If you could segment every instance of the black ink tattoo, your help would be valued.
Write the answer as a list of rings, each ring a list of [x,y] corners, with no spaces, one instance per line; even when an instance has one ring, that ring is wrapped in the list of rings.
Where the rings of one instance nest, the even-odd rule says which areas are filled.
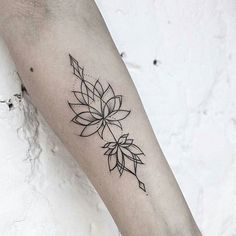
[[[125,171],[133,175],[137,178],[140,188],[145,192],[146,192],[145,184],[137,177],[137,166],[144,164],[140,157],[145,155],[143,152],[138,146],[133,143],[133,139],[129,138],[129,134],[121,134],[118,138],[113,129],[118,129],[122,132],[122,126],[121,122],[130,114],[130,110],[122,109],[122,95],[116,95],[111,85],[109,83],[105,88],[98,79],[93,83],[84,78],[90,76],[84,73],[84,68],[80,66],[77,60],[70,55],[70,64],[73,69],[73,73],[76,78],[76,81],[79,81],[78,89],[72,91],[76,102],[68,102],[69,106],[74,113],[74,116],[72,122],[83,127],[80,136],[83,137],[88,137],[97,134],[106,142],[102,148],[106,149],[104,155],[107,156],[108,165],[110,172],[117,168],[121,177],[124,171]]]

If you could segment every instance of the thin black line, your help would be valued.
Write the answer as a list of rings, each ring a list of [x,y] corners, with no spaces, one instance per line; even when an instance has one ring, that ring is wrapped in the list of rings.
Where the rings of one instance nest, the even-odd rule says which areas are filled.
[[[108,128],[113,137],[116,142],[117,142],[117,140],[111,129],[109,125],[107,125]]]

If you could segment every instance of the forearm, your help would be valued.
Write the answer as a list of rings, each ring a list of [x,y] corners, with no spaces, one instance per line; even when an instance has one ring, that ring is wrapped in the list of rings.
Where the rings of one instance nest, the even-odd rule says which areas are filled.
[[[95,4],[92,0],[64,1],[49,0],[45,1],[17,1],[13,4],[19,9],[9,7],[1,17],[1,30],[15,62],[19,73],[33,101],[68,149],[79,162],[107,206],[123,235],[176,235],[200,235],[195,223],[173,175],[158,145],[131,79],[117,51]],[[105,98],[104,94],[109,83],[115,95]],[[132,147],[128,148],[128,142],[133,141]],[[78,68],[77,61],[84,70]],[[84,117],[82,112],[89,112]],[[96,83],[98,77],[101,85]],[[21,6],[17,2],[24,2]]]

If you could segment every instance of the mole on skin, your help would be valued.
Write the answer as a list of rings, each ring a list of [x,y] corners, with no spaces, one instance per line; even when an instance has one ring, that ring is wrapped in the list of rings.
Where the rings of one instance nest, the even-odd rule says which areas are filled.
[[[35,70],[31,67],[30,70],[32,72]]]

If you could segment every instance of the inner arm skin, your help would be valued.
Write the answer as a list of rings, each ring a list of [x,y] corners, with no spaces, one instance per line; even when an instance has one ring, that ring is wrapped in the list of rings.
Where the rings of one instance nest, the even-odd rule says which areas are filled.
[[[31,0],[0,0],[0,27],[1,33],[9,49],[21,78],[33,102],[62,141],[66,147],[79,162],[81,166],[105,203],[123,236],[197,236],[201,235],[169,166],[161,150],[151,127],[131,78],[115,46],[97,7],[93,0],[43,0],[39,1]],[[104,151],[101,147],[104,142],[96,135],[84,138],[74,134],[80,129],[71,122],[72,112],[67,103],[71,96],[74,84],[72,69],[69,63],[69,53],[85,67],[86,72],[95,77],[99,77],[101,82],[110,83],[117,93],[123,95],[124,106],[131,110],[130,114],[123,122],[123,129],[133,137],[135,142],[145,153],[143,160],[145,164],[139,167],[139,176],[146,185],[147,193],[143,192],[137,185],[137,180],[131,175],[125,172],[121,178],[116,171],[109,172]],[[33,67],[33,72],[29,69]]]

